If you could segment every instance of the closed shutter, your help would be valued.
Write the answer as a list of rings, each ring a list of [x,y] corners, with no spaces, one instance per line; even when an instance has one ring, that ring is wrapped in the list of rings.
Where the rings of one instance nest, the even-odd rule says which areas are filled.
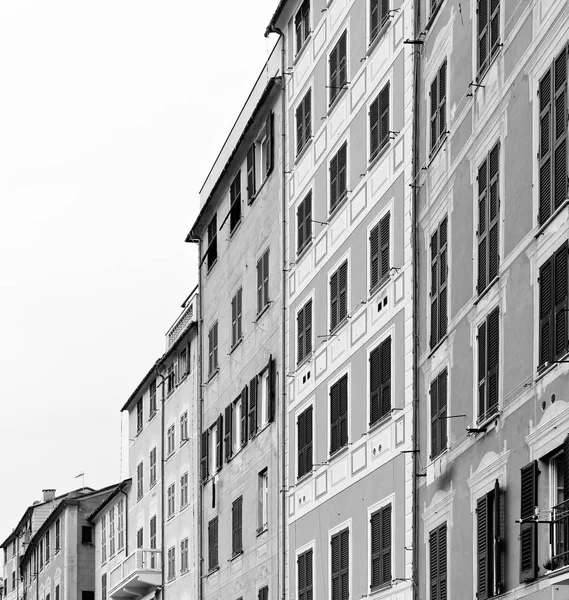
[[[380,221],[380,250],[381,254],[380,273],[380,279],[382,280],[388,277],[390,269],[390,213],[387,213]]]
[[[487,322],[487,335],[488,339],[487,362],[487,407],[486,411],[488,415],[494,414],[498,408],[498,386],[499,380],[498,376],[499,366],[499,309],[495,309],[489,316]]]
[[[231,404],[225,408],[225,428],[224,435],[225,457],[227,463],[232,457],[233,447],[232,433],[233,411],[233,405]]]
[[[438,283],[438,239],[439,231],[437,230],[431,237],[430,248],[431,246],[431,324],[430,345],[432,349],[438,344],[438,317],[439,313],[438,304],[438,294],[439,290]]]
[[[489,564],[489,533],[488,529],[489,523],[489,500],[488,495],[478,498],[476,511],[477,515],[477,596],[478,600],[486,600],[491,593],[489,586],[490,571],[491,567]]]
[[[347,192],[347,143],[345,142],[342,146],[338,152],[338,200],[342,200],[345,196]]]
[[[211,570],[218,567],[218,519],[217,517],[209,522],[208,527],[208,535],[209,557],[209,570]]]
[[[249,387],[245,386],[242,391],[241,396],[241,421],[240,425],[241,429],[241,446],[243,447],[247,445],[248,437],[248,388]]]
[[[222,468],[223,460],[223,449],[222,445],[223,433],[223,417],[220,412],[216,424],[217,433],[216,431],[216,466],[218,470]]]
[[[107,600],[107,575],[105,572],[102,576],[101,585],[101,590],[102,600]],[[60,589],[56,588],[56,594],[57,600],[59,600],[58,595],[59,597],[59,590]]]
[[[531,521],[535,515],[535,509],[537,505],[537,480],[538,474],[537,461],[533,461],[521,469],[520,517],[523,522],[520,525],[520,583],[533,580],[537,575],[537,523]]]
[[[257,429],[257,376],[254,376],[250,382],[249,389],[249,405],[248,409],[249,421],[249,437],[252,438],[256,435]]]
[[[370,292],[378,286],[380,279],[380,226],[379,224],[372,228],[369,238],[370,250]]]
[[[312,351],[312,300],[309,300],[305,306],[303,311],[304,313],[304,356],[310,355]]]
[[[553,265],[554,261],[552,256],[541,268],[539,277],[540,293],[540,329],[539,352],[539,366],[542,367],[551,362],[553,357],[552,346],[554,325],[553,320]]]
[[[488,284],[498,275],[499,261],[499,207],[500,203],[499,196],[499,167],[500,145],[498,142],[491,151],[489,157],[489,187],[487,192],[488,208],[488,246],[487,250],[488,258]]]
[[[379,33],[380,25],[380,0],[370,0],[370,44],[376,38]]]
[[[552,207],[554,212],[567,198],[567,51],[565,48],[555,61],[554,66],[554,112],[553,149],[554,155],[553,159],[554,175],[553,197],[554,201]]]
[[[441,341],[447,332],[447,325],[448,321],[447,310],[447,236],[448,221],[446,217],[441,223],[439,229],[438,271],[439,284],[438,291],[438,336],[437,341]]]
[[[447,402],[448,372],[446,369],[437,377],[438,385],[438,452],[440,453],[447,449]]]
[[[479,421],[483,419],[485,415],[485,407],[487,390],[486,369],[486,322],[483,322],[478,328],[478,333],[477,337],[478,345],[478,417]]]
[[[348,33],[344,32],[341,37],[338,43],[339,48],[338,55],[339,68],[338,77],[338,85],[341,89],[346,84],[347,80],[347,34]],[[341,92],[338,88],[337,93]]]
[[[447,530],[446,523],[444,523],[429,533],[430,580],[431,596],[431,600],[447,600]]]
[[[234,346],[238,340],[237,325],[237,295],[232,298],[231,306],[232,316],[232,346]]]
[[[340,395],[339,384],[337,383],[330,388],[330,417],[331,421],[330,438],[330,455],[337,451],[340,447],[339,416],[340,416]]]
[[[551,161],[552,139],[552,69],[550,68],[541,79],[539,83],[539,96],[540,116],[539,127],[540,131],[539,144],[539,205],[538,220],[541,225],[548,220],[552,213],[551,206],[552,188],[552,166]]]
[[[272,358],[272,354],[269,359],[268,368],[268,422],[273,422],[275,418],[276,404],[276,360]]]
[[[379,346],[370,353],[369,361],[370,377],[370,426],[376,423],[381,417],[381,401],[380,397],[381,387],[381,373],[380,350]]]
[[[346,529],[341,532],[334,535],[331,539],[331,573],[332,595],[332,600],[348,600],[349,596],[349,530]]]
[[[431,131],[430,129],[431,141],[430,147],[432,151],[436,147],[439,133],[438,120],[438,74],[436,75],[431,84],[430,91],[430,105],[431,103],[430,119]]]
[[[330,97],[329,104],[331,105],[335,100],[340,90],[340,50],[339,43],[337,43],[332,50],[329,57],[329,65],[330,81],[329,85],[330,89]]]
[[[563,461],[564,483],[564,501],[569,501],[569,433],[565,438],[563,444]]]
[[[556,359],[560,359],[568,350],[568,333],[567,320],[568,298],[568,245],[564,244],[555,254],[554,259],[554,344],[554,354]]]
[[[439,438],[438,429],[440,425],[438,417],[438,379],[436,379],[431,383],[430,390],[430,399],[431,409],[430,413],[431,417],[431,454],[430,458],[433,459],[438,455],[438,442]]]
[[[487,202],[487,160],[480,167],[478,173],[478,205],[479,211],[478,234],[478,280],[477,291],[479,295],[486,289],[488,283],[487,274]]]
[[[378,151],[380,146],[380,120],[379,95],[371,104],[369,109],[370,131],[370,161],[374,158]]]
[[[340,533],[340,546],[341,556],[340,565],[341,587],[340,585],[341,593],[341,600],[348,600],[349,596],[349,530],[347,529]]]
[[[305,475],[307,471],[306,466],[306,456],[305,452],[306,438],[306,413],[304,412],[297,417],[297,440],[298,454],[297,458],[298,466],[298,479]]]
[[[303,249],[306,242],[306,238],[304,228],[305,224],[304,211],[305,206],[304,201],[301,201],[298,206],[297,211],[297,254]]]
[[[266,170],[267,176],[272,172],[274,165],[274,114],[271,110],[267,117],[266,122],[266,135],[268,142],[268,151],[266,155]]]
[[[344,375],[339,383],[339,439],[340,447],[345,446],[348,442],[348,423],[347,419],[348,415],[348,376]]]
[[[243,551],[242,538],[242,496],[233,502],[232,509],[232,551],[233,555],[239,554]]]
[[[338,154],[333,156],[330,162],[329,168],[330,184],[330,212],[333,212],[338,202]]]
[[[298,600],[312,600],[313,596],[313,575],[312,571],[313,563],[313,551],[311,549],[298,556],[297,560],[298,578]]]
[[[389,133],[390,129],[389,124],[389,92],[390,88],[389,83],[381,90],[379,97],[379,107],[380,129],[380,137],[379,146],[381,150],[389,141]]]
[[[202,432],[201,441],[201,476],[202,480],[206,480],[209,475],[209,447],[208,440],[209,434],[208,430]]]
[[[493,509],[493,531],[491,533],[494,544],[493,560],[494,564],[493,578],[494,590],[494,594],[498,595],[502,593],[502,575],[504,571],[502,564],[503,559],[502,548],[502,543],[503,535],[502,531],[504,523],[502,516],[503,506],[503,501],[498,479],[496,479],[494,488]]]
[[[370,588],[373,589],[379,586],[391,583],[391,505],[388,505],[373,514],[370,519],[371,539],[371,581]]]
[[[488,0],[478,0],[478,70],[480,74],[485,71],[489,62],[488,50],[489,28]]]
[[[337,309],[338,315],[338,321],[339,323],[343,321],[347,315],[347,287],[348,265],[346,260],[340,267],[338,271],[338,305]]]
[[[446,130],[446,79],[447,63],[445,59],[439,70],[438,77],[438,86],[439,90],[438,97],[438,135],[439,139],[443,136]]]
[[[268,586],[263,586],[265,587],[260,588],[258,592],[258,600],[268,600]]]
[[[255,158],[255,145],[253,144],[249,150],[247,154],[247,191],[249,203],[253,201],[256,191],[256,181]]]
[[[381,378],[381,388],[380,392],[381,398],[381,418],[391,413],[391,337],[390,337],[380,344]]]
[[[309,140],[311,136],[311,92],[309,91],[306,95],[303,102],[304,108],[304,143],[306,144]]]
[[[301,363],[305,356],[305,349],[304,338],[305,334],[304,321],[304,307],[297,313],[297,363]]]

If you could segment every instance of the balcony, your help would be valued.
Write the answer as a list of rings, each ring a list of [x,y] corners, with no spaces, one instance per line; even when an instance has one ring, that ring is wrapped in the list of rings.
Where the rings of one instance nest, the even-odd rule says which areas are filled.
[[[111,571],[109,579],[109,589],[108,596],[111,598],[128,598],[133,600],[147,594],[155,588],[161,585],[161,552],[157,550],[143,549],[137,549],[124,560],[124,561]]]

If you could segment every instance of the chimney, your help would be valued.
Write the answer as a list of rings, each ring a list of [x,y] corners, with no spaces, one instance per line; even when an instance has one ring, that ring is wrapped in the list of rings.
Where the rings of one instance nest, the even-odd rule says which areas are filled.
[[[42,489],[43,497],[43,502],[47,502],[52,501],[55,499],[55,489],[44,489],[43,491]]]

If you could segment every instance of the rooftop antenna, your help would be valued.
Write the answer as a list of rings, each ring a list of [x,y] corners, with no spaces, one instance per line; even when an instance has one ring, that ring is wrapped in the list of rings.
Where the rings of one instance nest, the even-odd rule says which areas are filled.
[[[77,478],[81,477],[82,479],[82,489],[84,489],[84,477],[85,473],[83,472],[82,472],[75,476],[75,478]]]

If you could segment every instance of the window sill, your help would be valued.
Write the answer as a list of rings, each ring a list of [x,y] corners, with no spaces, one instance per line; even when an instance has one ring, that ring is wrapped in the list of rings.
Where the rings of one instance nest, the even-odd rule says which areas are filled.
[[[296,367],[296,371],[298,370],[308,363],[311,359],[313,355],[313,352],[310,352],[310,353],[303,357],[303,359],[297,363]]]
[[[562,364],[562,362],[569,361],[569,352],[552,361],[543,364],[547,364],[547,367],[543,366],[541,372],[538,366],[538,376],[534,379],[534,384],[543,378],[560,364]]]
[[[179,449],[180,448],[181,448],[188,443],[189,439],[190,438],[184,438],[180,443]]]
[[[340,330],[348,323],[348,319],[347,315],[343,317],[343,319],[332,329],[330,329],[328,337],[332,337],[338,335]]]
[[[143,428],[139,428],[141,429],[137,429],[135,436],[136,437],[137,437],[143,432]]]
[[[251,205],[259,195],[261,191],[265,185],[268,179],[268,175],[261,183],[259,187],[252,196],[248,197],[247,201],[248,205]]]
[[[180,507],[180,511],[179,512],[181,513],[188,508],[189,504],[184,504],[184,505]]]
[[[330,209],[328,223],[329,224],[333,217],[339,212],[339,208],[347,201],[348,196],[347,191],[345,191],[342,196],[342,197],[338,199],[334,207]]]
[[[430,464],[435,461],[435,460],[440,459],[448,452],[448,447],[444,447],[446,448],[441,449],[438,453],[433,456],[429,453],[429,463],[427,464]]]
[[[425,26],[425,31],[428,32],[431,28],[436,18],[439,13],[444,0],[440,0],[431,13],[427,22]]]
[[[330,103],[329,101],[329,105],[326,117],[330,117],[332,113],[336,107],[339,103],[341,98],[347,93],[348,89],[348,84],[351,83],[346,81],[341,87],[334,99]]]
[[[368,302],[373,299],[373,297],[377,295],[382,289],[384,289],[390,280],[390,275],[388,274],[388,275],[383,277],[373,288],[370,288],[368,298]]]
[[[377,33],[373,39],[369,43],[368,48],[366,52],[366,57],[369,57],[375,49],[381,40],[385,35],[390,25],[390,17],[386,17],[385,22],[379,29]]]
[[[450,133],[448,130],[441,134],[437,140],[435,145],[429,150],[428,166],[430,166],[433,161],[438,154],[444,146],[444,143]]]
[[[206,386],[208,384],[218,375],[219,371],[219,367],[216,367],[214,371],[210,374],[206,382]]]
[[[268,302],[265,306],[257,315],[255,321],[255,323],[257,323],[269,309],[271,307],[272,303],[272,301],[268,301]]]
[[[158,411],[156,410],[155,410],[149,414],[148,422],[149,421],[151,421],[156,415]]]
[[[490,59],[488,63],[483,70],[479,69],[476,76],[476,83],[480,83],[484,78],[500,55],[503,44],[500,39],[498,41],[497,49],[494,54]]]
[[[497,283],[500,279],[499,275],[495,277],[478,296],[476,300],[474,302],[474,306],[477,306],[479,303],[489,292]]]
[[[391,145],[391,138],[389,138],[386,143],[377,150],[374,155],[370,156],[368,167],[368,172],[372,170],[382,157],[386,155],[388,149]]]
[[[209,570],[205,576],[207,577],[205,578],[209,577],[220,570],[220,568],[219,566],[215,566]]]
[[[392,413],[392,409],[390,408],[389,412],[382,416],[376,421],[368,424],[368,434],[380,429],[391,421]]]
[[[534,237],[537,239],[548,227],[563,210],[569,206],[569,199],[566,199],[555,211],[539,228],[537,232]]]
[[[176,514],[174,514],[176,513],[172,514],[167,517],[167,521],[165,522],[170,522],[171,520],[175,518]]]
[[[487,429],[492,423],[500,418],[501,412],[499,408],[499,403],[491,414],[484,415],[484,416],[476,420],[476,428],[483,429]]]
[[[445,333],[443,337],[432,347],[428,356],[429,360],[432,357],[446,340],[448,336],[448,333]]]
[[[229,239],[231,240],[236,232],[239,228],[243,220],[243,216],[240,216],[240,217],[236,223],[234,224],[233,228],[230,228],[230,230]]]
[[[312,143],[313,136],[311,135],[305,142],[301,149],[297,151],[297,154],[294,161],[294,165],[296,166],[302,159],[307,152],[310,147],[311,147]]]
[[[332,453],[329,454],[329,463],[336,459],[338,457],[346,453],[347,453],[350,443],[348,440],[345,445],[339,448]]]
[[[297,250],[297,252],[295,264],[297,264],[307,255],[308,251],[312,246],[312,237],[310,237],[303,247]]]
[[[157,484],[157,481],[153,481],[155,482],[151,482],[149,486],[149,490],[153,489]]]
[[[209,276],[209,275],[214,267],[215,267],[218,261],[218,258],[216,258],[212,264],[208,266],[207,267],[207,276]]]
[[[265,524],[256,529],[256,536],[258,537],[262,536],[265,532],[268,532],[268,524]]]
[[[392,582],[390,581],[386,583],[382,583],[374,586],[370,586],[370,593],[374,593],[386,590],[391,588],[392,586]]]
[[[243,341],[244,338],[242,334],[241,337],[232,345],[228,354],[229,355],[230,355],[240,346]]]
[[[298,63],[307,48],[312,37],[312,31],[310,31],[300,47],[296,52],[295,56],[293,60],[293,67]]]
[[[312,468],[301,476],[297,477],[297,482],[295,485],[297,486],[311,478],[312,474],[313,467],[310,467]]]
[[[244,551],[242,550],[238,552],[234,552],[231,557],[231,558],[228,559],[228,562],[232,562],[237,559],[241,557],[244,553]]]

